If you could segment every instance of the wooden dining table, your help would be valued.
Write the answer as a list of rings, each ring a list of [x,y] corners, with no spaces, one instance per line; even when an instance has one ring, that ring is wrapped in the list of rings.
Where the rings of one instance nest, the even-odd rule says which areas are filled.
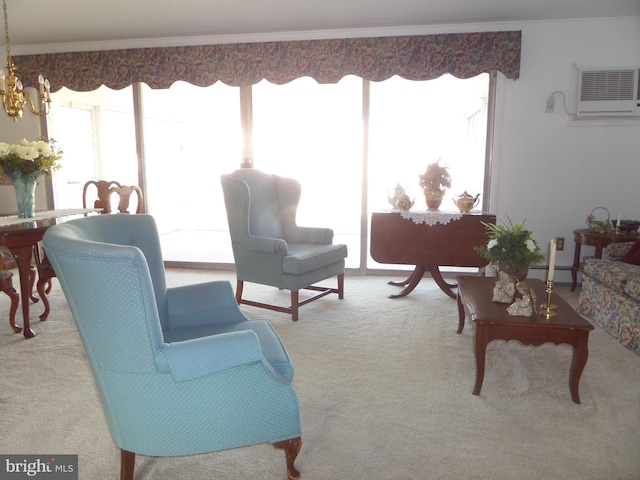
[[[30,326],[30,307],[29,300],[32,293],[32,285],[30,281],[30,272],[34,248],[42,239],[47,229],[57,224],[68,220],[74,217],[101,212],[96,209],[63,209],[36,213],[34,218],[19,218],[15,216],[6,216],[0,217],[0,245],[6,246],[15,257],[19,276],[21,302],[23,318],[22,332],[25,338],[33,338],[36,334]],[[45,315],[40,317],[41,322],[47,319]]]

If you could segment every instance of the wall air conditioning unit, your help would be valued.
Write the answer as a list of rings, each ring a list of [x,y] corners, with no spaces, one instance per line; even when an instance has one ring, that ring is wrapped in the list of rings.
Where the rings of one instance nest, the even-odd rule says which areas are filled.
[[[592,69],[581,69],[578,73],[578,81],[577,116],[640,116],[640,68],[629,68],[607,69],[594,68]]]

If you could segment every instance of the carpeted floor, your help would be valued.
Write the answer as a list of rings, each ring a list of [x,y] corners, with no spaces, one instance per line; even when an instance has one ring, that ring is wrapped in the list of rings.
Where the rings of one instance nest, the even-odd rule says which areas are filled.
[[[472,329],[469,325],[457,336],[457,303],[443,294],[431,280],[424,280],[410,296],[393,300],[386,297],[397,290],[383,277],[347,277],[344,301],[331,296],[302,307],[299,322],[291,322],[287,315],[243,306],[249,317],[270,320],[285,342],[296,368],[294,384],[300,400],[303,430],[303,446],[296,463],[304,479],[407,480],[411,479],[640,480],[640,359],[596,327],[589,337],[590,356],[580,382],[581,405],[572,403],[567,382],[572,350],[567,346],[524,347],[516,342],[493,342],[488,346],[486,374],[480,397],[471,394],[475,377]],[[33,322],[37,337],[27,340],[11,332],[7,320],[8,300],[3,296],[0,304],[0,454],[79,454],[79,478],[89,480],[116,479],[119,475],[119,451],[111,441],[84,354],[66,303],[56,282],[51,298],[52,313],[48,322]],[[137,457],[135,479],[286,479],[284,455],[267,444],[235,450],[188,457],[170,458]],[[224,278],[234,281],[233,273],[204,271],[169,270],[169,285]],[[287,303],[288,292],[247,284],[246,295]],[[572,303],[578,292],[569,293],[566,287],[558,289]],[[32,306],[32,319],[41,312],[41,305]]]

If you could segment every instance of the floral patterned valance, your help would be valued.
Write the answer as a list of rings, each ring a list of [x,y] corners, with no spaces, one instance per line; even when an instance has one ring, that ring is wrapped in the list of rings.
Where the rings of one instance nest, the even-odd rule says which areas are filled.
[[[64,86],[75,91],[92,91],[103,84],[113,89],[120,89],[137,82],[143,82],[153,88],[167,88],[176,81],[181,80],[200,86],[208,86],[218,81],[235,86],[255,84],[264,79],[276,84],[283,84],[300,77],[310,76],[320,83],[334,83],[347,75],[355,75],[373,81],[381,81],[396,75],[412,80],[428,80],[449,73],[459,78],[467,78],[495,70],[514,80],[518,78],[520,66],[521,31],[508,31],[408,36],[292,41],[130,49],[27,55],[13,58],[23,80],[34,81],[41,72],[49,79],[54,91]]]

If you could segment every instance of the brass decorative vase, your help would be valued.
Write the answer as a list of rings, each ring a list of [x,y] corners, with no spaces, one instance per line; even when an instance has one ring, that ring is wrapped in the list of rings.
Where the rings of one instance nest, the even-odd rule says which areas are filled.
[[[433,211],[438,211],[443,199],[445,194],[445,190],[437,189],[424,189],[426,203],[428,210]]]

